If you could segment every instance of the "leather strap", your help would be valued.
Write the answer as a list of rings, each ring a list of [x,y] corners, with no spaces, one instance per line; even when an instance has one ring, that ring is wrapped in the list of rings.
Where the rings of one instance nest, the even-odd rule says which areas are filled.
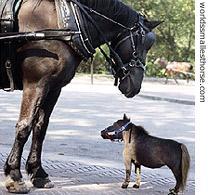
[[[17,45],[16,43],[11,41],[12,40],[1,40],[0,51],[0,78],[1,76],[0,83],[0,88],[2,88],[7,91],[13,91],[15,88],[15,81],[14,77],[16,70],[15,64],[16,60],[16,51]],[[5,2],[4,0],[0,7],[0,30],[1,34],[4,33],[12,32],[17,31],[15,24],[15,19],[16,15],[14,9],[15,11],[15,6],[17,2],[21,4],[22,0],[6,0]]]

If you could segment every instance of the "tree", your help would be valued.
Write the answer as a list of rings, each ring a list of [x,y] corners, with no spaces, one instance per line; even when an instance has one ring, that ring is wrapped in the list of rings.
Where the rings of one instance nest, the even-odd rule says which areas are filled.
[[[161,76],[163,75],[160,68],[154,66],[153,62],[159,57],[163,57],[170,61],[186,61],[190,62],[194,65],[194,58],[195,46],[194,48],[195,25],[194,0],[175,0],[177,1],[165,0],[121,0],[126,4],[130,6],[137,11],[144,15],[150,20],[160,20],[165,22],[160,25],[154,30],[157,36],[156,42],[148,54],[148,65],[147,76]],[[101,66],[102,60],[104,60],[101,54],[97,53],[95,61],[95,73],[98,70],[96,66]]]
[[[178,0],[174,1],[168,0],[124,0],[125,3],[128,4],[151,20],[163,20],[164,22],[155,30],[157,35],[157,39],[156,44],[152,49],[148,56],[153,58],[164,57],[170,61],[187,61],[194,62],[194,38],[195,34],[194,29],[195,29],[194,22],[195,24],[194,1],[192,0]]]

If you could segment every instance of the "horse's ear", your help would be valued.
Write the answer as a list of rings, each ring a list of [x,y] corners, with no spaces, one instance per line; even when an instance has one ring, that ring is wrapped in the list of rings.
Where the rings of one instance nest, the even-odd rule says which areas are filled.
[[[145,21],[145,26],[152,30],[153,29],[157,27],[159,25],[165,21]]]
[[[124,120],[125,120],[128,121],[126,120],[130,121],[130,119],[128,118],[126,114],[124,114],[123,119]]]

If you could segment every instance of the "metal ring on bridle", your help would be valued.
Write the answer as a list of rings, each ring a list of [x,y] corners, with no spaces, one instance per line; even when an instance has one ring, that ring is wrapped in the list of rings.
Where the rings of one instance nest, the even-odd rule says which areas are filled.
[[[132,54],[134,59],[137,59],[138,57],[138,55],[136,51],[134,51],[133,54]]]

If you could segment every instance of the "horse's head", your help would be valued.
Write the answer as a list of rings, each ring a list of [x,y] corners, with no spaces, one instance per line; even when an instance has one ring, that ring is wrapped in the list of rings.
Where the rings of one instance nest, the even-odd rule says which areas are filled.
[[[122,140],[123,138],[123,131],[125,131],[129,129],[131,127],[132,123],[131,123],[129,118],[124,114],[124,115],[123,119],[117,121],[113,123],[114,124],[101,131],[101,134],[102,138],[107,139],[109,139],[113,141],[114,140]]]
[[[128,31],[128,30],[123,31],[116,37],[114,41],[112,41],[112,46],[121,59],[123,65],[118,65],[118,69],[115,76],[120,79],[119,89],[125,96],[129,98],[133,97],[140,92],[141,86],[142,81],[143,81],[145,66],[146,57],[148,52],[154,43],[155,41],[155,33],[151,31],[162,22],[151,22],[145,19],[144,17],[140,16],[139,21],[132,30]]]

